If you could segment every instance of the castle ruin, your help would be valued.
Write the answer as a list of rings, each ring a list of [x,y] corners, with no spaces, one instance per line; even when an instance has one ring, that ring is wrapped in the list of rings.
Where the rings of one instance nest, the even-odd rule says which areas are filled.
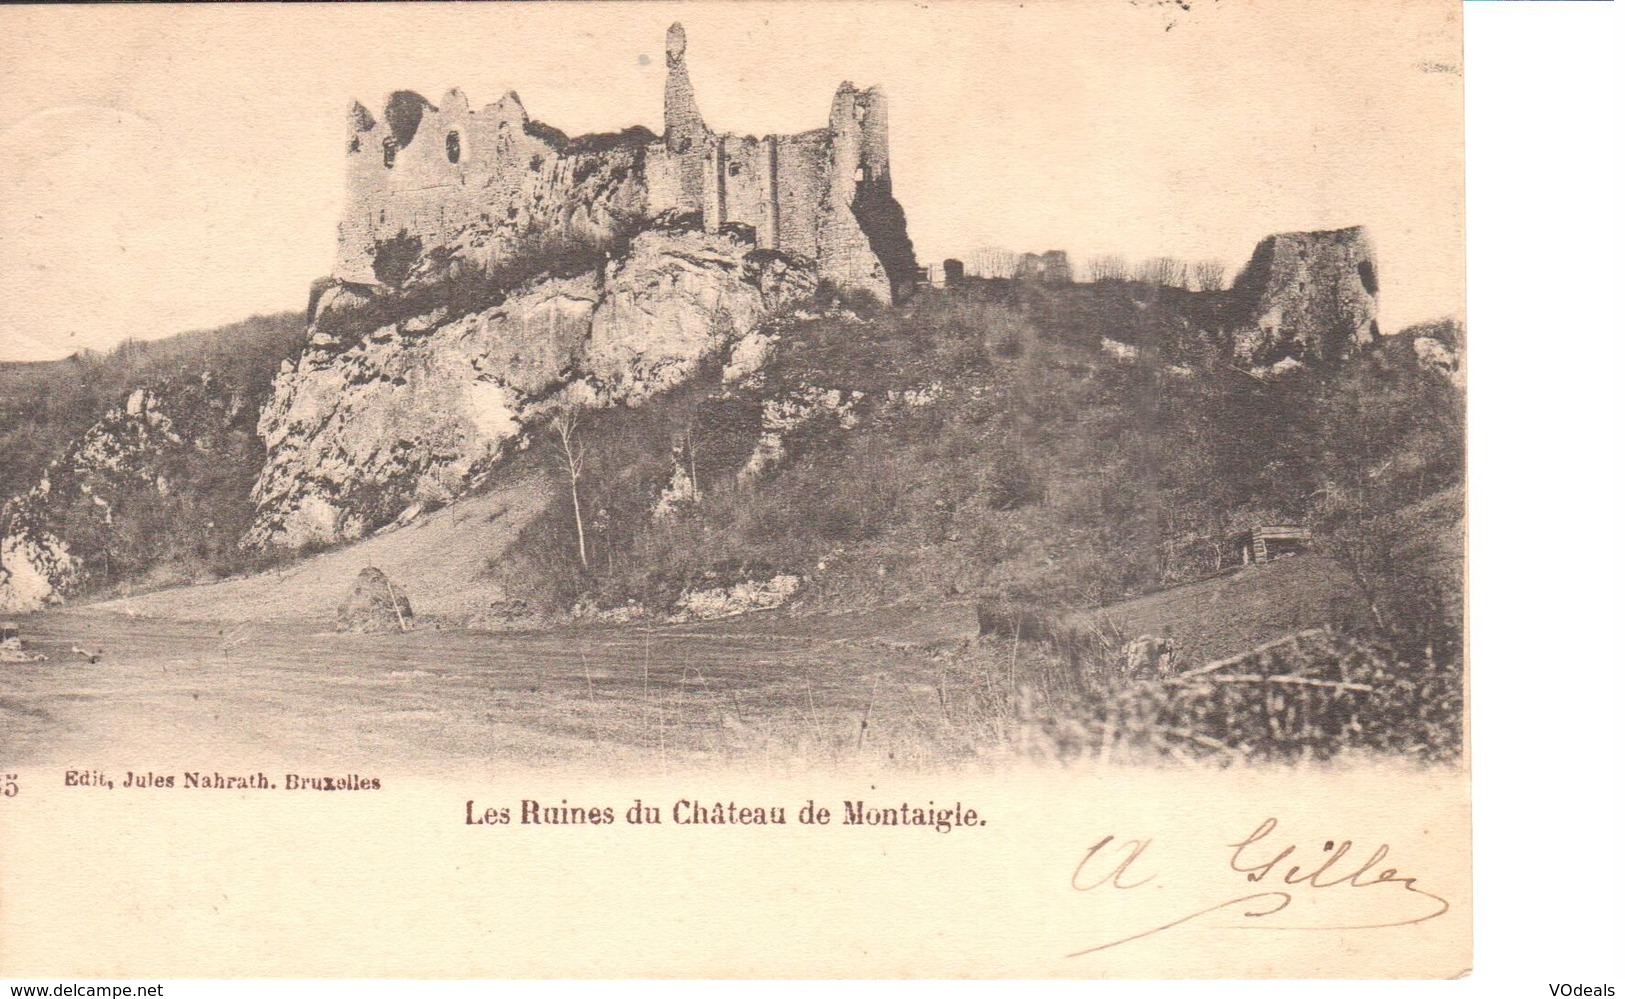
[[[339,230],[335,278],[360,285],[390,284],[389,248],[409,245],[412,257],[462,258],[489,268],[518,254],[522,247],[608,249],[619,239],[662,219],[687,219],[713,233],[725,227],[753,238],[757,247],[811,263],[819,277],[845,289],[865,289],[890,302],[906,296],[915,279],[915,260],[902,208],[892,196],[886,99],[878,88],[861,91],[843,82],[835,94],[828,126],[792,135],[744,136],[714,133],[704,122],[687,73],[685,31],[676,23],[667,32],[664,132],[660,137],[638,126],[620,133],[572,138],[529,118],[515,93],[475,111],[460,91],[451,90],[437,107],[413,92],[397,92],[389,98],[381,120],[357,102],[351,106],[347,132],[347,198]]]

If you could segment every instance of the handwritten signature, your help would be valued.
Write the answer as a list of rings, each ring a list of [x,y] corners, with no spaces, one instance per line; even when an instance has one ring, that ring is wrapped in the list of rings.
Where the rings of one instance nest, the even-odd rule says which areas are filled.
[[[1381,867],[1391,850],[1386,843],[1378,845],[1364,861],[1355,866],[1352,841],[1326,842],[1320,856],[1311,861],[1288,864],[1289,858],[1305,856],[1296,844],[1268,843],[1278,824],[1276,818],[1267,818],[1239,842],[1229,844],[1229,869],[1262,890],[1239,895],[1137,933],[1073,952],[1067,957],[1079,957],[1138,940],[1220,912],[1240,915],[1244,921],[1227,928],[1282,930],[1343,930],[1372,929],[1419,924],[1443,915],[1451,909],[1448,900],[1417,887],[1418,877],[1402,875],[1397,868]],[[1300,894],[1328,889],[1369,891],[1388,885],[1430,901],[1431,911],[1401,919],[1388,917],[1339,925],[1306,925],[1271,919],[1289,908]],[[1073,871],[1071,886],[1077,892],[1130,891],[1154,884],[1159,876],[1150,869],[1152,839],[1122,839],[1110,834],[1091,846]]]

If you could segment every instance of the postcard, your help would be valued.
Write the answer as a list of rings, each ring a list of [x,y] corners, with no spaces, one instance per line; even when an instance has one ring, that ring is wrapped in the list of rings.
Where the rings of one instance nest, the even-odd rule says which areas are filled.
[[[1466,745],[1464,167],[1461,10],[1450,0],[1324,4],[1127,0],[1085,4],[427,4],[54,7],[0,10],[0,975],[20,980],[366,978],[1453,978],[1473,967],[1471,810]]]

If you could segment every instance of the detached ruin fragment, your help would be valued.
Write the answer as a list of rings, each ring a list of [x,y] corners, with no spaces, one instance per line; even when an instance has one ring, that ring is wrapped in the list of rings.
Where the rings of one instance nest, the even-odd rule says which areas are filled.
[[[1377,280],[1375,256],[1369,235],[1363,225],[1335,230],[1283,233],[1270,236],[1259,242],[1250,261],[1234,281],[1233,295],[1247,310],[1248,330],[1237,340],[1237,355],[1253,363],[1276,361],[1289,354],[1324,361],[1341,359],[1356,349],[1371,345],[1380,333],[1377,322]]]

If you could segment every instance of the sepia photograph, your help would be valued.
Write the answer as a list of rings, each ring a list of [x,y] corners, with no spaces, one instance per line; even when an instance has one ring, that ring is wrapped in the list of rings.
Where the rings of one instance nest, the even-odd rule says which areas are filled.
[[[1452,978],[1472,968],[1465,571],[1467,395],[1463,45],[1460,4],[1121,0],[1086,4],[428,4],[51,7],[0,10],[0,770],[0,931],[0,975],[235,977]],[[669,866],[742,895],[645,883]],[[591,900],[602,886],[662,931],[630,948],[631,908]],[[480,902],[519,869],[537,898]],[[69,859],[89,872],[74,891],[44,872]],[[713,920],[699,942],[669,929],[686,916]]]

